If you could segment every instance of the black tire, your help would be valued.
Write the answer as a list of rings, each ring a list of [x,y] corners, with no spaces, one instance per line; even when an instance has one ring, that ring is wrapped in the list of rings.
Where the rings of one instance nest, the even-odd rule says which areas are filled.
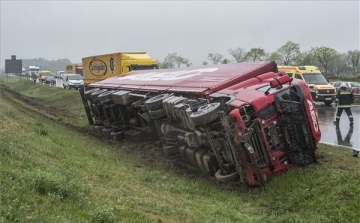
[[[154,110],[162,108],[162,101],[168,97],[169,97],[169,94],[159,94],[161,95],[157,95],[145,101],[146,107],[147,105],[148,110]]]
[[[238,172],[236,171],[233,173],[227,175],[223,175],[221,169],[220,169],[215,173],[215,177],[217,181],[226,183],[230,182],[234,182],[239,180],[240,178],[240,176]]]
[[[200,107],[197,111],[192,113],[190,116],[190,117],[192,121],[195,126],[205,125],[217,119],[218,117],[218,112],[220,109],[220,103],[216,102],[217,103],[211,103]]]
[[[166,116],[165,112],[162,108],[160,109],[154,110],[150,110],[149,112],[149,116],[153,119],[158,119]]]
[[[63,85],[63,88],[66,89],[66,87],[67,86]]]

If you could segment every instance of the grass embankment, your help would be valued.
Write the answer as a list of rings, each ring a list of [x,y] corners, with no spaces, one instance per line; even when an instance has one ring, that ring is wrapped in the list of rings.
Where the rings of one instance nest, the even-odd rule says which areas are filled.
[[[61,105],[63,109],[69,109],[69,118],[56,117],[52,120],[45,118],[5,90],[1,92],[0,103],[0,222],[360,222],[360,185],[359,160],[352,157],[350,152],[323,145],[318,146],[319,164],[304,168],[292,168],[285,174],[272,178],[270,182],[263,187],[250,189],[217,184],[205,177],[193,178],[163,166],[162,163],[150,162],[124,150],[144,145],[130,143],[125,141],[119,146],[101,141],[95,138],[68,128],[61,122],[70,122],[72,118],[78,126],[87,126],[78,92],[23,81],[0,79],[0,82],[22,94],[33,97],[37,102],[54,108]]]

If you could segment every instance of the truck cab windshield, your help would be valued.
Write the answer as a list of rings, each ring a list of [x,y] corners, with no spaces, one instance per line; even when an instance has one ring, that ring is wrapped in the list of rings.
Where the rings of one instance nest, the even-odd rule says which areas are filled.
[[[307,74],[303,74],[305,81],[309,84],[323,85],[327,85],[328,83],[328,82],[324,76],[320,73],[316,74],[309,73]]]

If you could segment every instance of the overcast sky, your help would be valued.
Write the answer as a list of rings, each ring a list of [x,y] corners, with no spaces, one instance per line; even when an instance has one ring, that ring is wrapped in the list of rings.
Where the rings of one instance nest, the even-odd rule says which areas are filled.
[[[194,65],[201,65],[202,61],[206,60],[208,54],[216,52],[223,54],[227,58],[233,58],[226,52],[230,48],[241,47],[248,50],[254,47],[260,47],[269,52],[274,51],[289,41],[300,44],[301,51],[308,50],[312,47],[325,46],[333,48],[339,52],[343,53],[349,50],[359,49],[360,31],[359,1],[214,1],[78,1],[1,1],[1,68],[3,68],[6,59],[10,59],[11,55],[16,55],[18,59],[38,58],[42,57],[50,60],[62,58],[66,58],[74,62],[81,62],[82,57],[125,51],[146,51],[155,59],[162,61],[167,54],[175,52],[184,57],[188,58]]]

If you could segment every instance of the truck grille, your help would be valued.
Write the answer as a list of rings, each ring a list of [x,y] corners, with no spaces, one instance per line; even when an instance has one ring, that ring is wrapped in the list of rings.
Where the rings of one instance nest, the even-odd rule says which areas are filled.
[[[255,123],[248,129],[250,130],[244,134],[243,140],[251,145],[255,152],[253,155],[254,161],[255,159],[256,164],[259,168],[263,168],[269,165],[269,161],[265,146],[261,134],[261,129],[258,124],[259,123]]]
[[[335,90],[333,89],[329,89],[327,90],[318,90],[318,93],[321,94],[335,94]]]
[[[276,149],[278,144],[280,143],[279,135],[277,131],[277,127],[274,125],[270,125],[265,131],[265,132],[269,146],[272,150]]]

